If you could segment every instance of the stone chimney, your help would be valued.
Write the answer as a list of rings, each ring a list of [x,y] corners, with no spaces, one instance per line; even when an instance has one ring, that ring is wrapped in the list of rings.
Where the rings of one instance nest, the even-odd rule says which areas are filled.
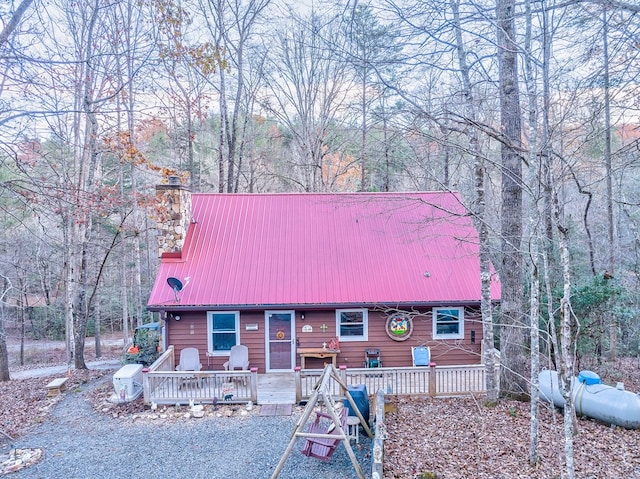
[[[159,256],[178,256],[181,254],[189,225],[191,221],[191,193],[188,187],[184,186],[178,176],[169,176],[167,184],[156,185],[156,196],[158,204],[157,221]]]

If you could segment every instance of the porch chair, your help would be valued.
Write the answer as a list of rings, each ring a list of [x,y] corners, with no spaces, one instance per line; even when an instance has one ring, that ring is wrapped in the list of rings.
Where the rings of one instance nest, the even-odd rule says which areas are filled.
[[[236,345],[231,348],[229,360],[224,363],[223,366],[226,371],[232,371],[238,369],[244,370],[248,370],[250,362],[248,356],[248,350],[247,346],[243,345]]]
[[[373,368],[382,367],[382,365],[380,349],[366,349],[365,352],[365,365],[364,363],[365,368]]]
[[[225,371],[233,371],[239,369],[244,371],[249,369],[250,362],[248,356],[248,350],[247,346],[243,345],[236,345],[231,348],[229,360],[223,364]],[[243,382],[246,386],[246,377],[243,377]]]
[[[176,371],[192,371],[196,372],[202,370],[202,364],[200,363],[199,352],[197,348],[189,347],[181,350],[180,357],[180,362],[176,367]],[[198,386],[199,384],[195,376],[187,379],[195,379]],[[185,379],[183,379],[180,384],[180,388],[183,384]]]
[[[309,457],[313,457],[327,462],[332,456],[342,439],[338,436],[336,439],[330,438],[307,437],[302,450],[302,454]],[[329,434],[339,436],[339,431],[328,413],[320,412],[316,412],[316,417],[313,423],[309,425],[307,432],[315,434]],[[348,429],[347,423],[348,413],[348,409],[344,407],[337,413],[339,416],[343,432],[346,436]]]
[[[412,349],[412,355],[413,367],[429,366],[430,360],[430,347],[420,346],[410,348]]]

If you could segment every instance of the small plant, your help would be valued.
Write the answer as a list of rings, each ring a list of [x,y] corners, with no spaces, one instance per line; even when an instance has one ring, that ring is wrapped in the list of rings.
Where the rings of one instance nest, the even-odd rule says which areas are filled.
[[[516,408],[511,406],[511,407],[508,408],[508,412],[509,416],[514,417],[518,416],[517,415],[517,413]]]
[[[438,479],[438,477],[437,473],[429,471],[425,472],[423,472],[418,474],[415,479]]]

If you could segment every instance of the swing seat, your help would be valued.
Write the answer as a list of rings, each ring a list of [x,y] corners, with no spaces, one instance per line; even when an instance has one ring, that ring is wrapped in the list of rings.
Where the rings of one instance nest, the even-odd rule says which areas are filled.
[[[332,456],[339,443],[344,439],[339,436],[339,431],[329,414],[320,412],[316,412],[316,418],[314,422],[309,425],[307,432],[317,434],[327,434],[336,435],[336,438],[327,438],[307,437],[301,453],[309,457],[313,457],[327,462]],[[348,411],[347,408],[344,408],[338,413],[340,418],[342,431],[346,435]]]

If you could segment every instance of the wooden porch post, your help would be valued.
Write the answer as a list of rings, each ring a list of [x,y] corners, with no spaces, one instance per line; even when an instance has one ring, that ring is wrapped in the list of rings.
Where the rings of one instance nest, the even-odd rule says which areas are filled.
[[[258,382],[257,373],[258,369],[254,367],[250,368],[251,376],[250,380],[251,394],[251,401],[255,404],[257,403],[258,393],[257,388],[258,390]]]
[[[346,375],[347,366],[345,365],[340,365],[339,368],[340,378],[342,382],[342,383],[346,385],[347,381],[347,373]],[[342,396],[346,396],[346,391],[342,386],[341,388],[341,394]]]
[[[429,396],[434,397],[436,396],[436,363],[434,362],[430,362],[429,365]]]
[[[142,369],[143,377],[143,402],[146,406],[150,404],[150,399],[149,380],[148,375],[149,369],[150,368],[146,367]]]
[[[173,345],[170,345],[167,350],[169,353],[170,351],[169,358],[170,370],[173,371],[175,370],[175,350]]]
[[[294,369],[295,379],[295,398],[296,404],[299,404],[302,400],[302,394],[301,375],[300,370],[301,372],[301,367],[297,365]]]

